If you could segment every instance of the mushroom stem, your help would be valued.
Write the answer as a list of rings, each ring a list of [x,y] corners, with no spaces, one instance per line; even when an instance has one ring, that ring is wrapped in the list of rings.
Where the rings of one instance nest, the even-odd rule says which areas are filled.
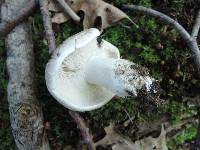
[[[93,56],[88,62],[87,64],[85,77],[87,81],[88,82],[92,84],[100,85],[113,92],[117,95],[121,97],[133,96],[134,97],[138,96],[139,92],[143,91],[146,93],[157,93],[155,84],[156,80],[150,77],[147,69],[127,60],[121,59],[106,58],[97,56]]]

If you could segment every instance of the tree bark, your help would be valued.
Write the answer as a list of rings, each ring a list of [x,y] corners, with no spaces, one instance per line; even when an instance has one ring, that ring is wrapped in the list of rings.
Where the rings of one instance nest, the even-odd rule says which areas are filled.
[[[24,150],[38,150],[40,149],[45,150],[49,150],[50,148],[44,128],[43,123],[43,115],[42,110],[38,101],[35,94],[34,67],[34,59],[33,46],[31,37],[30,26],[28,22],[24,22],[19,25],[6,37],[7,59],[7,69],[9,77],[9,81],[7,90],[8,94],[9,109],[10,113],[11,126],[17,149]],[[6,0],[6,7],[2,13],[2,21],[9,20],[12,16],[8,15],[13,13],[18,11],[18,9],[27,4],[30,0]]]
[[[90,133],[89,129],[86,124],[84,120],[80,115],[78,112],[73,111],[69,110],[69,113],[74,120],[76,122],[81,133],[84,141],[87,145],[87,149],[90,150],[95,150],[94,143],[92,138],[93,138],[91,134]]]
[[[12,14],[6,14],[10,16],[6,18],[6,20],[4,19],[0,24],[0,37],[4,37],[11,31],[12,31],[13,28],[18,25],[30,16],[34,11],[36,7],[36,0],[30,0],[25,6],[21,6],[23,7],[17,9],[17,11],[12,11]],[[3,4],[2,4],[3,6],[1,7],[1,11],[4,15],[7,11],[7,6]]]
[[[49,52],[50,54],[54,52],[56,48],[56,45],[54,33],[52,28],[52,24],[50,14],[48,8],[48,1],[46,0],[39,0],[40,8],[43,18],[43,23],[46,35],[46,37],[48,44]]]

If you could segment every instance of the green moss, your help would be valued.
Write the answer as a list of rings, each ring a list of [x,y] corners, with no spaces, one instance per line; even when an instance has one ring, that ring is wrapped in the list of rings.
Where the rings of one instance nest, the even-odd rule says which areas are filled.
[[[196,127],[197,129],[197,124],[193,124],[192,126],[184,130],[180,133],[179,134],[176,139],[177,145],[179,144],[183,144],[186,140],[191,140],[196,137],[197,132]]]
[[[180,132],[177,134],[175,139],[169,139],[167,142],[168,148],[173,149],[178,149],[178,145],[179,146],[187,141],[192,140],[196,137],[197,132],[196,128],[197,130],[197,124],[192,124],[191,126],[185,129],[184,129]]]
[[[155,64],[159,62],[160,61],[160,57],[156,54],[154,49],[148,46],[142,46],[142,51],[139,56],[140,57],[142,58],[145,63],[150,63]]]
[[[103,126],[108,125],[112,122],[113,123],[117,123],[117,124],[124,121],[128,120],[130,116],[134,116],[136,112],[134,110],[134,102],[135,101],[131,100],[114,99],[101,108],[90,112],[86,113],[87,114],[89,119],[97,122]]]
[[[152,3],[151,4],[151,0],[141,0],[139,1],[139,5],[141,5],[147,7],[151,7]]]

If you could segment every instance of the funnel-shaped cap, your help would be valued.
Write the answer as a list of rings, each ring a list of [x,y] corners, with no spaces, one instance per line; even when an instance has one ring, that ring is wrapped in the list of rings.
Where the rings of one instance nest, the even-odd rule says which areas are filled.
[[[83,31],[71,37],[62,43],[56,50],[53,54],[46,67],[45,74],[46,84],[49,91],[57,101],[66,107],[72,110],[79,111],[87,111],[99,108],[110,100],[115,94],[102,86],[88,83],[85,77],[87,64],[91,57],[95,56],[99,56],[103,58],[112,58],[116,59],[120,58],[118,49],[114,46],[106,41],[99,41],[98,37],[101,33],[96,29],[92,28]]]

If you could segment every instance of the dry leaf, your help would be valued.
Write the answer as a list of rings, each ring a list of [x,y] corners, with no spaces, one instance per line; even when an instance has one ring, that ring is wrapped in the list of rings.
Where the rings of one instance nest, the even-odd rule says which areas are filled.
[[[98,146],[103,146],[101,147],[107,148],[108,146],[112,146],[112,149],[115,150],[133,150],[132,148],[134,147],[134,143],[130,140],[129,139],[124,137],[115,131],[113,125],[109,125],[111,126],[105,127],[106,136],[102,139],[96,143],[95,144],[96,148]]]
[[[105,2],[101,0],[66,0],[66,1],[68,4],[76,13],[81,12],[84,16],[83,21],[83,25],[84,29],[87,28],[95,27],[100,29],[104,29],[113,25],[114,25],[124,18],[130,19],[125,13],[114,6]],[[61,18],[59,13],[59,18],[58,15],[54,16],[53,17],[52,21],[55,23],[63,23],[65,19],[67,22],[67,18],[63,17],[64,16],[63,14]],[[49,10],[53,11],[58,12],[57,7],[54,6],[57,4],[49,4]],[[48,0],[51,2],[49,3],[54,3],[54,1],[52,0]]]
[[[166,145],[166,131],[165,133],[163,126],[161,132],[161,133],[159,137],[155,138],[149,136],[137,141],[133,142],[128,138],[120,134],[115,131],[113,126],[111,125],[105,128],[106,134],[106,136],[95,144],[96,148],[97,146],[101,146],[104,148],[108,148],[106,147],[111,146],[112,148],[112,150],[168,150],[167,146]]]
[[[66,14],[60,13],[56,13],[52,18],[52,23],[55,23],[60,24],[65,22],[70,18],[65,15]]]

